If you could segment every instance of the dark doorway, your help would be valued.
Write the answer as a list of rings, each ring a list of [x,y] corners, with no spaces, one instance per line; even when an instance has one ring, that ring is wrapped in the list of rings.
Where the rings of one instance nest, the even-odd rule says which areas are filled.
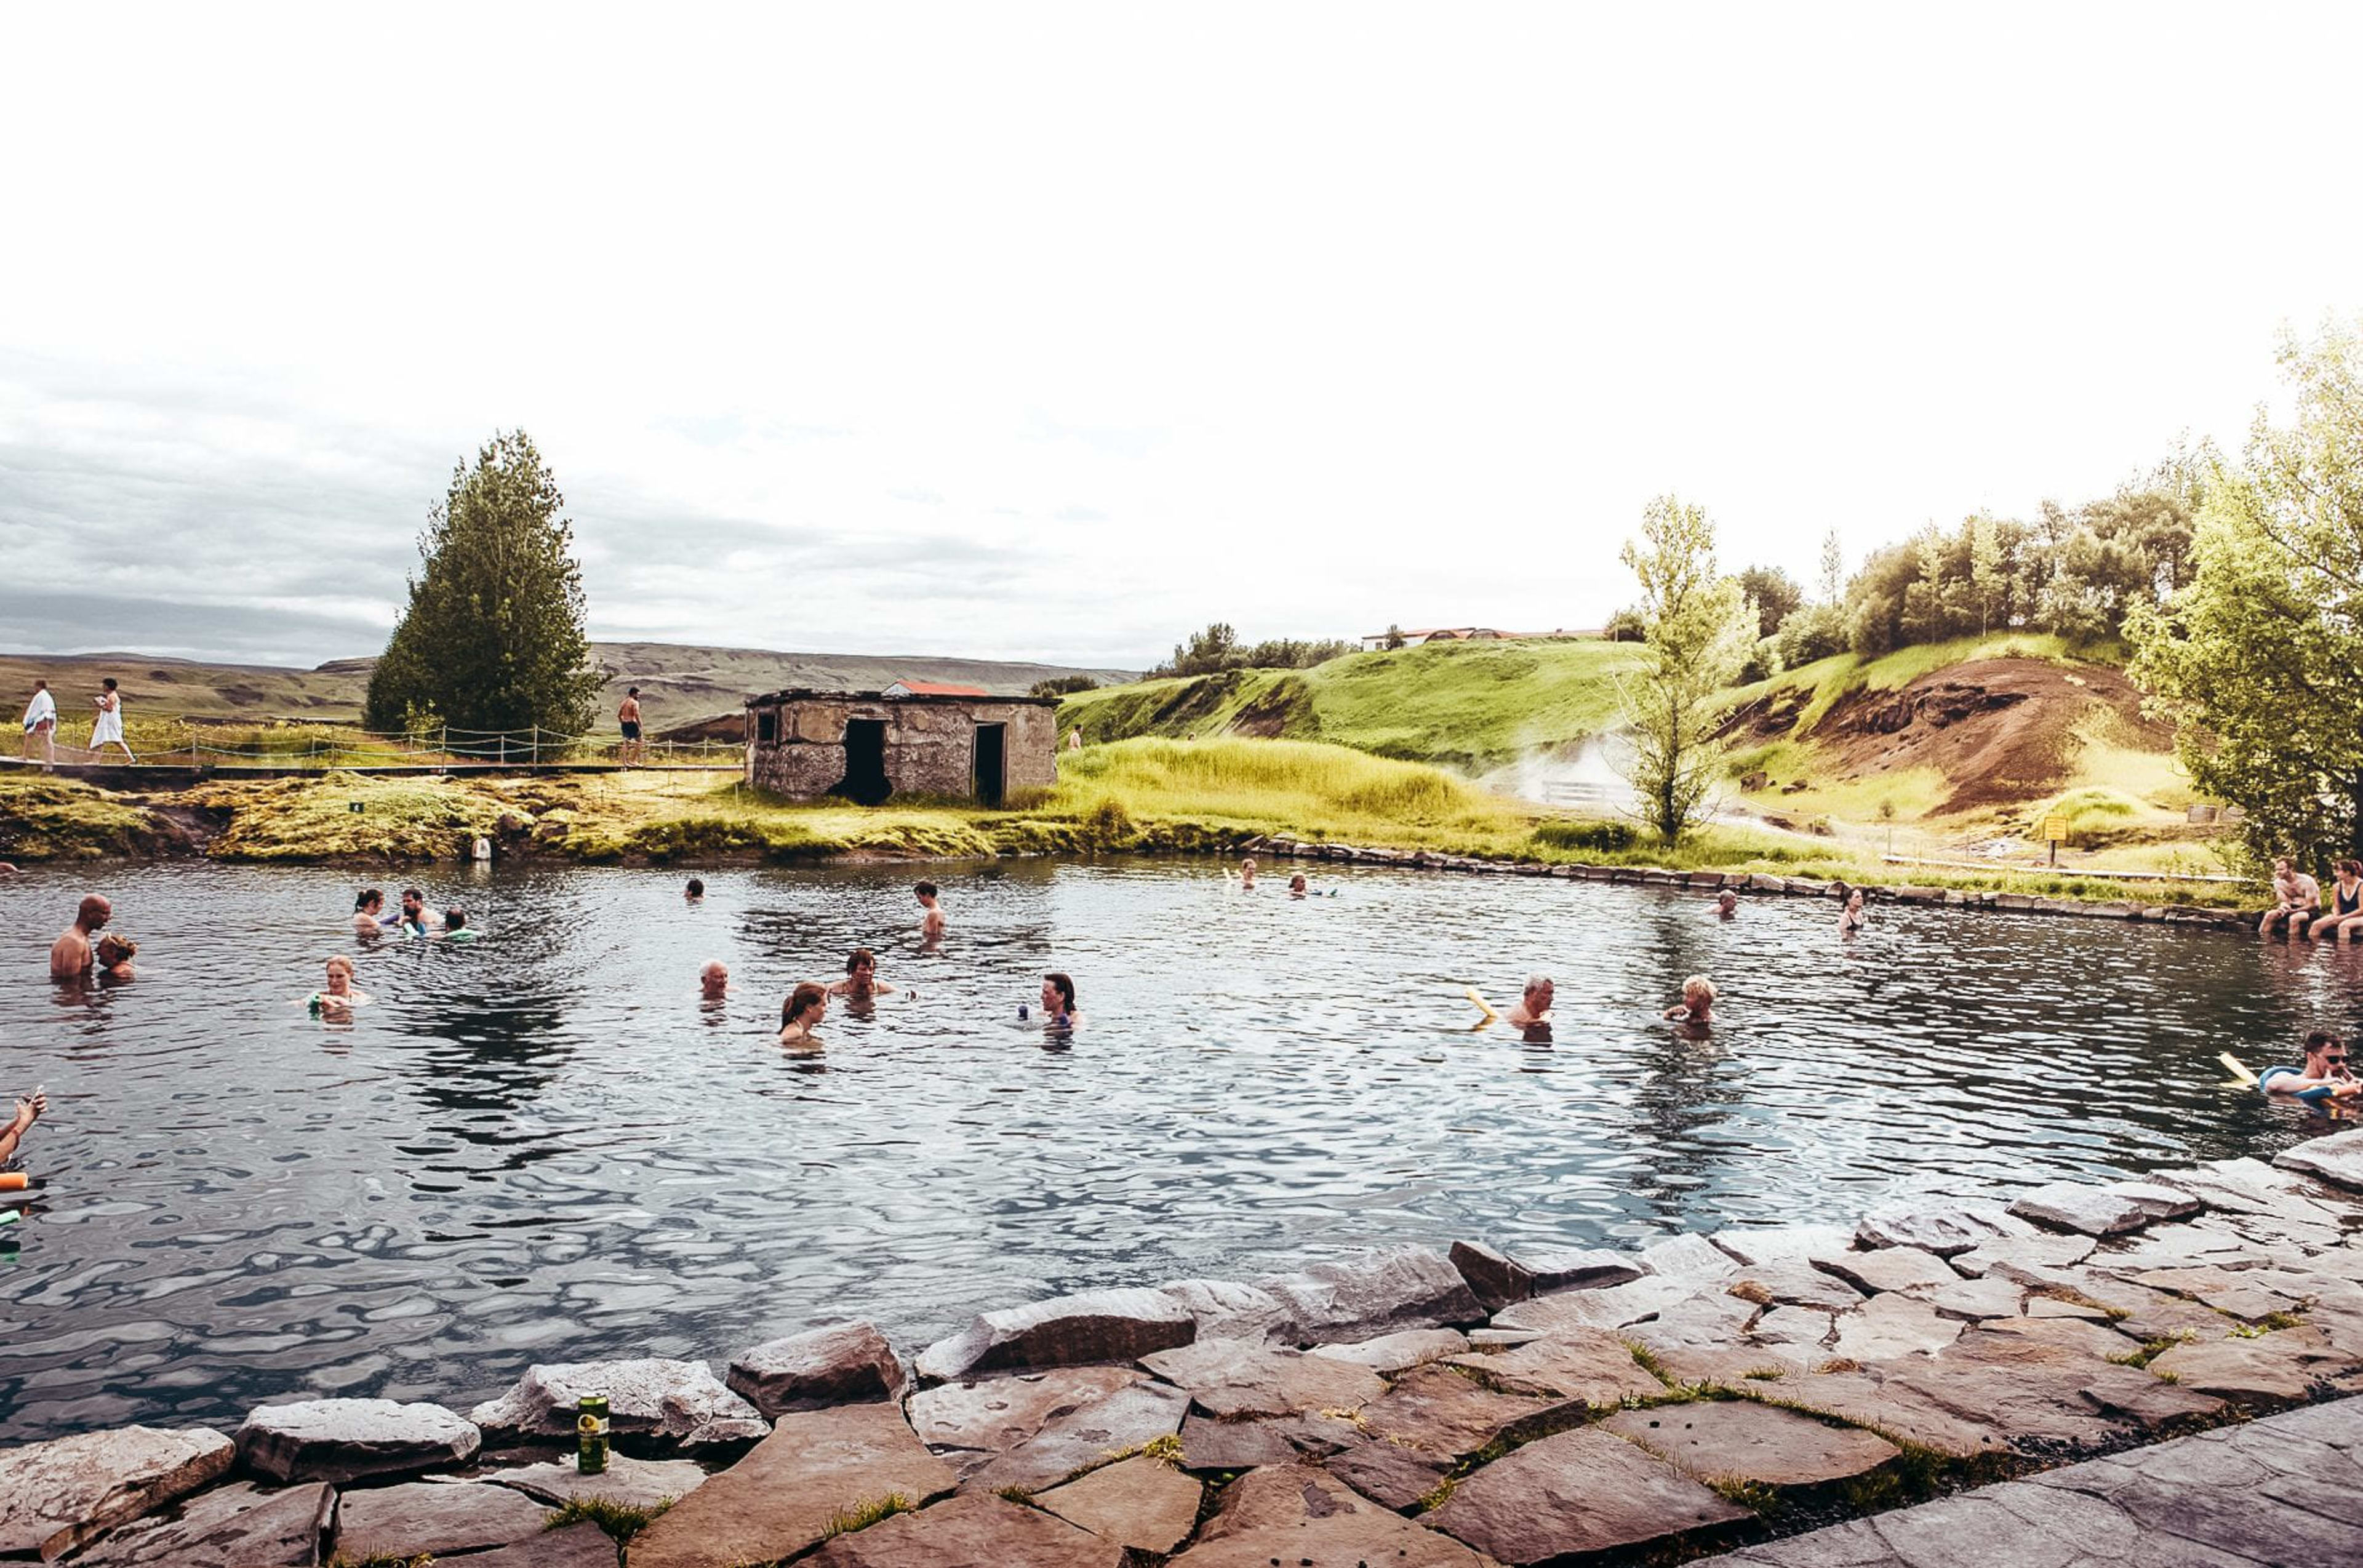
[[[886,800],[893,791],[885,768],[885,721],[877,719],[849,719],[844,739],[846,775],[828,793],[865,806],[875,806]]]
[[[976,726],[974,747],[974,792],[979,803],[997,808],[1004,803],[1006,782],[1006,726],[999,722]]]

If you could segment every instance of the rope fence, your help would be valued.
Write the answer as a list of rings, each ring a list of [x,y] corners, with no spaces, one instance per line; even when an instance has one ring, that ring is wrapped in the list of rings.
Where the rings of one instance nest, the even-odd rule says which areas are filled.
[[[485,765],[506,768],[585,762],[668,768],[736,768],[745,755],[739,743],[711,740],[624,740],[617,736],[571,733],[538,726],[499,730],[438,726],[428,730],[381,731],[307,721],[259,724],[170,715],[144,715],[128,724],[130,749],[142,764],[193,767],[258,766],[317,769],[398,766]],[[103,755],[59,736],[56,747],[59,762],[102,761]],[[28,736],[26,757],[39,760]]]

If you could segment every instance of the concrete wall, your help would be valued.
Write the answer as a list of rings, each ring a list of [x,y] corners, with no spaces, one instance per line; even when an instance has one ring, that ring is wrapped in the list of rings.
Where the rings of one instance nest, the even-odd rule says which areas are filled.
[[[980,723],[1005,724],[1006,786],[1010,791],[1053,785],[1057,778],[1056,708],[1050,706],[976,699],[955,703],[816,696],[750,707],[745,778],[750,786],[789,798],[817,799],[846,776],[845,733],[849,719],[877,719],[885,722],[885,773],[895,793],[968,797],[973,794],[975,730]],[[759,742],[760,717],[768,707],[778,715],[777,740]]]

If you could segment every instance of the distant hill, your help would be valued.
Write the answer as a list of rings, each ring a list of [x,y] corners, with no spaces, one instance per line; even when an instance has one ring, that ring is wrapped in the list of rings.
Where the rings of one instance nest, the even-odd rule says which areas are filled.
[[[1022,695],[1037,681],[1082,673],[1111,682],[1129,681],[1137,672],[924,655],[887,656],[793,652],[631,642],[593,644],[594,654],[613,673],[603,701],[608,712],[628,685],[638,684],[653,734],[739,715],[747,695],[794,686],[874,691],[898,678],[976,685],[999,695]],[[358,719],[373,659],[334,660],[311,670],[202,662],[126,651],[70,655],[0,654],[0,702],[23,702],[37,679],[48,679],[69,725],[89,713],[89,699],[106,675],[116,678],[133,715],[343,721]]]

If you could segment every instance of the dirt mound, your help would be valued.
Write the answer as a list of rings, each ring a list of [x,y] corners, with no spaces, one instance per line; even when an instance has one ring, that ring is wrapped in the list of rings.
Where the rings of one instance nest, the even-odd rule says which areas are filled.
[[[2075,738],[2101,707],[2113,716],[2114,734],[2122,743],[2165,750],[2172,744],[2172,728],[2142,717],[2139,693],[2118,669],[2089,664],[2066,665],[2036,659],[2002,658],[1957,663],[1894,690],[1860,689],[1841,697],[1811,735],[1839,778],[1855,779],[1913,767],[1936,767],[1952,784],[1952,794],[1936,808],[1941,816],[2015,804],[2055,792],[2066,784],[2075,762]],[[1758,731],[1775,717],[1769,707],[1747,717]]]

